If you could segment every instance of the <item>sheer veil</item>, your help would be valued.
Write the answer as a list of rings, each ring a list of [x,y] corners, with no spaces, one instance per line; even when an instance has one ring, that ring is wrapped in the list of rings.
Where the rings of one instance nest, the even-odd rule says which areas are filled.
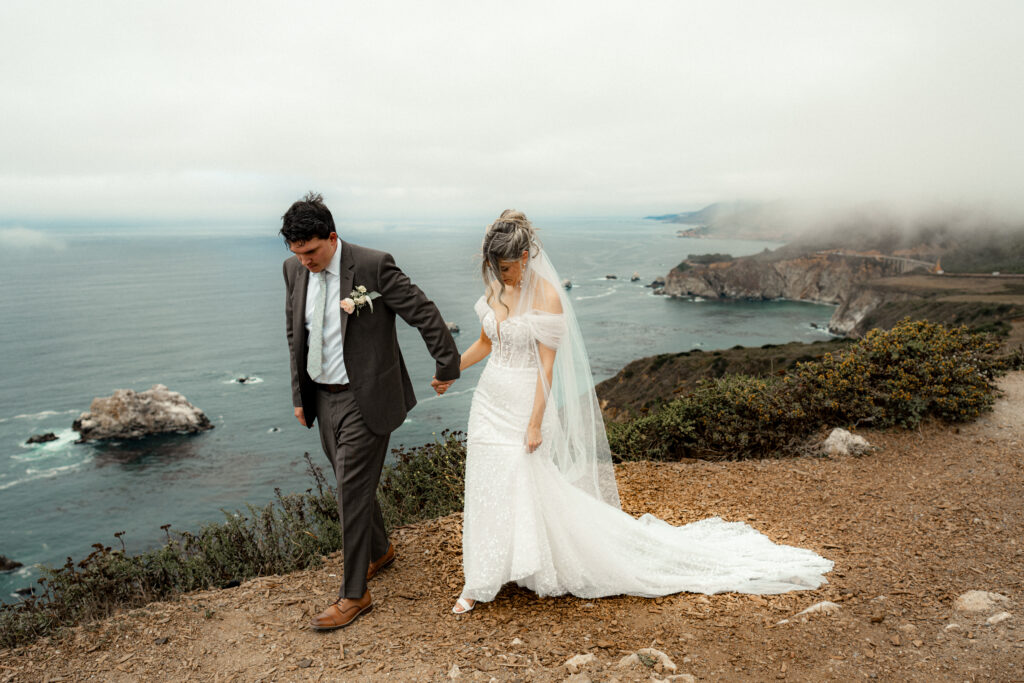
[[[551,385],[544,382],[547,395],[547,402],[542,425],[543,440],[539,454],[550,458],[559,470],[576,488],[615,507],[621,507],[602,415],[594,387],[594,382],[585,345],[571,301],[556,271],[547,255],[536,241],[532,241],[518,299],[514,310],[508,310],[508,319],[518,316],[527,324],[538,343],[556,350]],[[487,292],[501,291],[502,286],[492,276]],[[533,344],[537,365],[542,368],[539,345]],[[496,308],[502,308],[501,297],[490,294]],[[540,372],[541,377],[546,380],[545,372]]]

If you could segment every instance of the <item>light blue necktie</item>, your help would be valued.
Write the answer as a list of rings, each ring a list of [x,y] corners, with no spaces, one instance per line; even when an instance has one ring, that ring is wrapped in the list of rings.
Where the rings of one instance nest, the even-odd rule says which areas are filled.
[[[319,282],[319,291],[314,305],[312,325],[310,333],[307,362],[307,371],[311,379],[315,379],[322,373],[323,351],[323,333],[324,315],[327,297],[326,270],[321,270],[317,275]]]

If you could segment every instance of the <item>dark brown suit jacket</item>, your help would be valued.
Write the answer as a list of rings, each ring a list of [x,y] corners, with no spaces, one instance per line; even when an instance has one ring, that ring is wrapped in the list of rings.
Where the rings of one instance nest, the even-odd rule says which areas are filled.
[[[383,435],[392,432],[405,420],[407,413],[416,403],[415,394],[398,344],[395,323],[396,314],[419,331],[436,365],[435,376],[442,382],[459,378],[460,356],[455,343],[438,309],[398,267],[390,254],[339,240],[341,293],[343,299],[358,285],[365,286],[368,292],[377,291],[382,295],[373,301],[373,313],[365,306],[358,315],[341,312],[344,362],[357,405],[367,426],[372,432]],[[305,322],[306,296],[309,272],[293,255],[284,262],[283,269],[286,286],[286,328],[291,360],[291,377],[293,406],[302,406],[308,428],[316,418],[316,385],[306,372],[308,337]],[[341,301],[327,304],[339,306]]]

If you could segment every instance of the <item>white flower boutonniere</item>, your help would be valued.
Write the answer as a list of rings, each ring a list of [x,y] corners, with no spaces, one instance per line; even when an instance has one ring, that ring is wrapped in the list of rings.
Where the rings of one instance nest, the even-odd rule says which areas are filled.
[[[369,306],[370,312],[373,313],[373,306],[372,301],[382,295],[379,292],[373,291],[368,292],[365,286],[359,285],[351,292],[348,298],[341,300],[340,307],[348,314],[356,313],[358,315],[361,309],[365,306]]]

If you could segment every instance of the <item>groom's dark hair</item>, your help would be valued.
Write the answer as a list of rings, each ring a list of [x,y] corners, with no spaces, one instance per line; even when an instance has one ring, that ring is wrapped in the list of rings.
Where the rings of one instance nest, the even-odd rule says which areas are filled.
[[[282,217],[283,224],[280,233],[287,244],[306,242],[313,238],[327,239],[332,232],[336,232],[334,220],[330,211],[325,204],[321,194],[310,191],[301,200],[294,202]]]

